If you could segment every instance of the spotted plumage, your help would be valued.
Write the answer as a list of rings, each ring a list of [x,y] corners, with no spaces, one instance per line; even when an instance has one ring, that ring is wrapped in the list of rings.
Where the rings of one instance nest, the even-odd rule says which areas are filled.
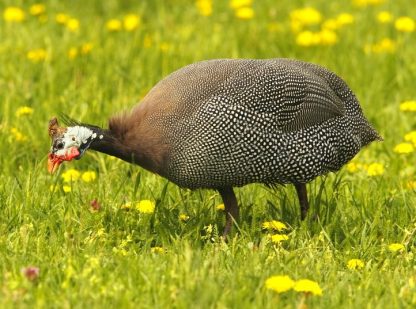
[[[373,141],[382,139],[365,118],[354,94],[341,78],[323,67],[300,61],[288,59],[278,59],[262,60],[224,59],[204,61],[187,66],[173,73],[158,83],[132,111],[110,119],[108,131],[89,125],[83,125],[92,130],[91,141],[88,145],[91,149],[103,152],[140,165],[167,178],[180,186],[193,189],[202,188],[218,189],[224,201],[227,215],[225,234],[231,229],[232,217],[238,217],[237,203],[232,188],[250,183],[280,184],[293,183],[296,187],[301,207],[302,218],[306,215],[308,204],[305,184],[320,175],[338,170],[356,155],[361,148]],[[53,132],[63,132],[57,125],[49,129]],[[50,135],[55,141],[63,137]],[[52,156],[56,163],[61,159]]]

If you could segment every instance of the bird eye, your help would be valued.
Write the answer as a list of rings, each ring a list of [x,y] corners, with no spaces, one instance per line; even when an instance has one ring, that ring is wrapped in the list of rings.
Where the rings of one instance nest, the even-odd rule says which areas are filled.
[[[63,142],[59,142],[56,146],[56,147],[58,150],[63,149],[64,145],[64,143]]]

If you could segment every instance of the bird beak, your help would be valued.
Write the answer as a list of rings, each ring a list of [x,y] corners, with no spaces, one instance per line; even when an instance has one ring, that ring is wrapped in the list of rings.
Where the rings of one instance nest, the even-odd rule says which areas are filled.
[[[70,161],[75,158],[75,159],[80,156],[80,153],[77,147],[72,147],[68,149],[68,151],[63,155],[58,155],[52,152],[48,154],[48,171],[51,175],[52,174],[56,171],[63,161]]]

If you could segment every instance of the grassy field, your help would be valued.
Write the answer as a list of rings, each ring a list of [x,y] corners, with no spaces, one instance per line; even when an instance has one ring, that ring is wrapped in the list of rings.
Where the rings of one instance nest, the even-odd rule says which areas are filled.
[[[415,28],[416,8],[412,2],[403,0],[309,1],[274,0],[232,1],[213,0],[179,1],[49,1],[41,2],[3,0],[0,6],[0,307],[109,308],[408,308],[416,306],[416,169],[416,87]],[[128,109],[138,102],[155,83],[171,72],[189,63],[212,58],[272,58],[276,57],[296,58],[324,65],[342,76],[356,93],[366,115],[385,139],[366,148],[340,172],[320,178],[308,185],[311,207],[308,219],[301,223],[295,189],[291,186],[269,188],[256,184],[235,189],[241,208],[241,221],[227,244],[219,236],[225,222],[219,194],[210,190],[188,191],[140,168],[101,154],[90,152],[82,160],[65,164],[55,176],[47,174],[46,159],[50,144],[47,129],[48,119],[63,112],[78,120],[104,126],[110,115]],[[281,224],[272,224],[274,219],[287,227],[280,230]]]

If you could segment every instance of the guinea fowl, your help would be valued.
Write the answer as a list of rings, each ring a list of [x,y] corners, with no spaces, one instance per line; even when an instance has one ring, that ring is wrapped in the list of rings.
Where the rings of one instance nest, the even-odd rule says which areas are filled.
[[[338,170],[355,156],[361,148],[373,141],[382,139],[366,119],[354,94],[341,78],[321,66],[292,59],[251,60],[247,59],[223,59],[204,61],[189,65],[171,74],[157,84],[132,111],[110,118],[108,129],[69,121],[67,128],[60,127],[55,117],[49,122],[49,134],[52,139],[52,147],[48,159],[48,170],[53,173],[62,162],[81,158],[87,149],[98,151],[141,166],[168,179],[179,186],[192,189],[205,188],[218,190],[224,202],[226,215],[225,236],[230,231],[233,220],[237,220],[239,211],[233,187],[251,183],[276,184],[294,184],[300,202],[301,218],[305,218],[309,207],[306,188],[306,183],[321,175]]]

